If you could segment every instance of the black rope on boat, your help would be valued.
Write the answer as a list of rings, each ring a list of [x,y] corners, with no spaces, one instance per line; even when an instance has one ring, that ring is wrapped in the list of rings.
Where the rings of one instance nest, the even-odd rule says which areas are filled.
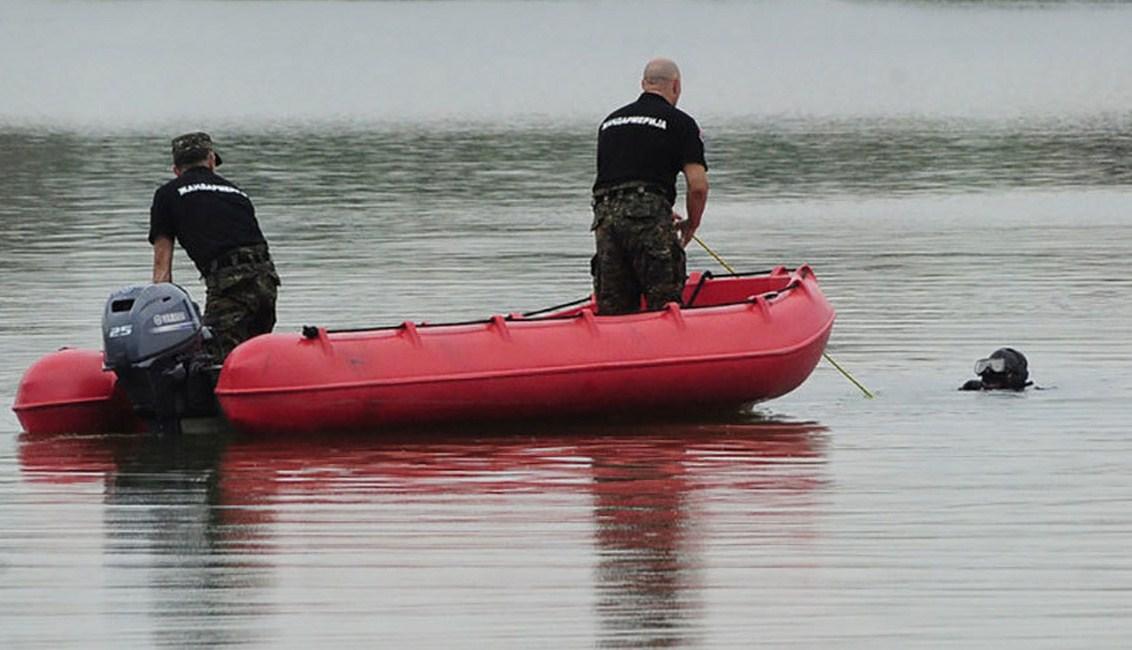
[[[402,326],[400,325],[392,325],[388,326],[372,326],[352,328],[347,328],[325,329],[326,333],[330,334],[343,333],[353,333],[373,331],[392,329],[396,329]]]
[[[778,291],[770,291],[760,295],[767,300],[772,300],[784,293],[790,291],[799,287],[801,283],[795,279]]]
[[[710,271],[705,271],[704,274],[712,274],[711,277],[716,278],[738,278],[756,276],[769,276],[773,271],[773,269],[767,269],[767,270],[747,272],[730,272],[717,274]],[[784,268],[787,273],[792,273],[797,269]]]
[[[355,333],[394,330],[401,329],[405,324],[398,324],[394,325],[374,326],[351,328],[346,328],[326,329],[326,334]],[[421,322],[412,324],[418,327],[457,326],[487,324],[493,322],[492,318],[461,321],[451,321],[432,323],[427,323]],[[306,328],[311,326],[304,326],[303,334],[309,338],[317,337],[317,328],[313,328],[315,333],[314,336],[308,336]],[[515,320],[507,315],[504,320]]]
[[[769,276],[773,271],[773,269],[767,269],[769,270],[751,272],[735,273],[729,275],[732,277],[737,277],[756,276],[765,275]],[[785,269],[787,273],[793,273],[796,269]]]
[[[591,296],[587,296],[580,299],[533,311],[522,313],[523,318],[527,318],[541,314],[555,311],[582,304],[588,302],[591,298]]]
[[[709,271],[705,271],[684,308],[691,308],[708,279],[730,277],[741,277],[769,275],[773,270],[716,275]],[[519,317],[523,319],[583,304],[592,300],[592,295],[583,298],[533,311],[521,313]],[[326,334],[355,333],[401,329],[403,324],[392,325],[326,329]],[[416,323],[416,325],[425,327],[438,326],[455,326],[485,324],[492,322],[491,318],[454,322]],[[302,336],[309,339],[317,338],[319,334],[318,326],[304,325],[301,330]],[[788,285],[778,292],[772,292],[767,297],[772,297],[796,287],[798,283],[794,282]],[[568,315],[549,317],[543,320],[571,319],[578,318],[577,313]],[[505,320],[512,321],[516,320],[515,315],[506,315]],[[741,304],[741,302],[725,304]],[[787,269],[789,273],[794,269]]]
[[[702,275],[694,290],[686,304],[685,303],[684,308],[688,308],[692,307],[701,290],[708,279],[714,277],[711,271],[705,271]]]

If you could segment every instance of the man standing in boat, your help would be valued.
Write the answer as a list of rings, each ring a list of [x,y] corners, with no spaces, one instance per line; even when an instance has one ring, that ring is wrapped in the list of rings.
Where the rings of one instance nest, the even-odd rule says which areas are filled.
[[[700,129],[693,118],[675,107],[681,93],[681,74],[674,61],[658,58],[647,63],[641,83],[643,92],[637,100],[611,113],[600,125],[597,150],[597,175],[593,189],[594,219],[590,229],[595,233],[596,252],[591,263],[598,313],[611,315],[639,312],[642,294],[649,310],[662,309],[667,302],[680,302],[686,275],[684,247],[692,240],[702,218],[708,195],[707,167]],[[676,175],[682,171],[686,184],[686,219],[673,210],[676,197]]]
[[[151,209],[149,239],[154,251],[153,283],[172,282],[173,241],[178,240],[205,280],[207,294],[203,322],[210,328],[213,337],[206,350],[218,364],[240,343],[256,335],[270,332],[275,325],[277,290],[280,282],[256,217],[253,204],[245,192],[214,172],[221,162],[208,133],[195,132],[179,136],[172,141],[173,171],[176,177],[155,191]]]

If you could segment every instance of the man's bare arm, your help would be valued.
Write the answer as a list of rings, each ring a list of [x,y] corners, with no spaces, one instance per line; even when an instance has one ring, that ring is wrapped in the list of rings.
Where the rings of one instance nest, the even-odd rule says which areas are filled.
[[[153,262],[153,283],[172,282],[173,239],[166,237],[157,237],[153,244],[154,255]]]
[[[686,246],[693,238],[697,229],[699,228],[706,205],[709,187],[706,168],[702,165],[697,163],[688,163],[683,168],[686,184],[686,203],[687,219],[680,223],[682,245]]]

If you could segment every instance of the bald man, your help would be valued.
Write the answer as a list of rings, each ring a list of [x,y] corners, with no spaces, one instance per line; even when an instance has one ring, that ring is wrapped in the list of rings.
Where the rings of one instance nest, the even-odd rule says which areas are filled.
[[[643,296],[647,310],[660,310],[669,302],[680,303],[686,275],[684,247],[691,241],[701,221],[708,194],[707,166],[700,129],[693,118],[675,107],[682,92],[679,67],[669,59],[655,59],[647,63],[641,80],[642,95],[634,102],[611,113],[599,126],[597,152],[597,174],[593,189],[594,218],[590,229],[595,233],[596,252],[591,263],[598,313],[606,316],[640,311]],[[686,184],[686,219],[673,210],[676,197],[676,175],[683,172]]]

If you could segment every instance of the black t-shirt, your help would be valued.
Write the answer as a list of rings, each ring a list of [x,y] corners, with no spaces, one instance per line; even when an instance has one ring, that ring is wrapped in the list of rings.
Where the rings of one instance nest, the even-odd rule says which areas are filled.
[[[223,253],[241,246],[251,246],[266,243],[255,215],[254,207],[248,195],[232,183],[205,167],[196,167],[185,171],[178,177],[166,183],[155,192],[151,209],[149,239],[151,245],[159,235],[178,240],[203,275],[210,262]]]
[[[655,185],[664,191],[670,202],[674,202],[676,197],[676,176],[687,163],[697,163],[707,167],[700,130],[692,117],[668,103],[665,98],[654,93],[645,92],[634,102],[615,111],[606,118],[599,127],[597,155],[597,173],[594,190],[629,182],[640,182]]]

